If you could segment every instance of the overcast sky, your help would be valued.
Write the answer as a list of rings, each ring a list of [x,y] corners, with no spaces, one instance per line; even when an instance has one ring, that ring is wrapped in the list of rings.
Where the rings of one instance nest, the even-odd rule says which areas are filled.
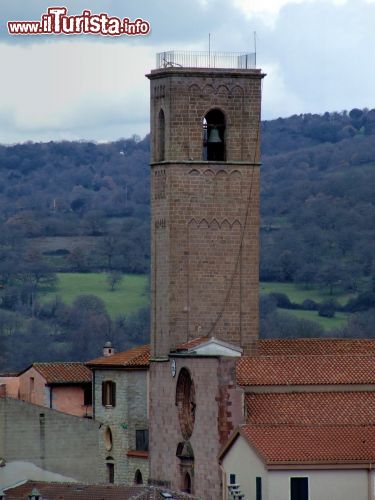
[[[375,108],[375,0],[137,0],[71,0],[47,2],[43,0],[1,0],[0,19],[0,52],[1,60],[0,95],[0,143],[69,139],[112,140],[137,134],[143,137],[149,130],[149,99],[148,80],[143,76],[155,66],[155,53],[164,50],[207,50],[210,31],[212,50],[229,51],[253,51],[253,32],[257,31],[258,64],[267,74],[264,84],[263,103],[263,119],[269,119],[307,112],[318,113],[362,107]],[[106,12],[111,15],[133,18],[141,17],[151,22],[151,34],[145,37],[108,39],[100,36],[84,36],[12,37],[7,34],[6,21],[11,20],[38,20],[50,5],[65,5],[71,14],[79,14],[87,7],[94,13]]]

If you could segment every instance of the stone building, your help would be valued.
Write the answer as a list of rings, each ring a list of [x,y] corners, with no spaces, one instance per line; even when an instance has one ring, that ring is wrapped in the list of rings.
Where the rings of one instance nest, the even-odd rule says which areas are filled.
[[[195,494],[207,500],[221,498],[221,476],[217,458],[219,450],[241,419],[239,415],[241,392],[236,389],[235,362],[239,352],[250,354],[255,350],[258,334],[258,319],[259,135],[262,72],[251,67],[251,55],[231,55],[179,53],[163,53],[158,56],[158,67],[149,74],[151,93],[152,259],[151,288],[150,439],[150,479],[155,484],[163,484]],[[212,341],[211,350],[198,352],[190,347],[214,338],[228,345],[228,352],[223,355],[222,346]],[[184,344],[188,347],[184,350],[177,349]]]
[[[101,424],[99,443],[99,457],[100,463],[97,481],[101,482],[133,484],[147,484],[149,473],[148,450],[148,440],[149,425],[148,421],[149,345],[133,348],[128,351],[116,353],[108,342],[104,347],[103,356],[88,362],[87,366],[93,371],[93,397],[94,419]]]

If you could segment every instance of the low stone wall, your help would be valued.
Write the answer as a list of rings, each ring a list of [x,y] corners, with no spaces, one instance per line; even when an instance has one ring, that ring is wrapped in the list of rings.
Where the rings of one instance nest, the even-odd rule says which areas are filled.
[[[0,455],[8,461],[21,460],[30,462],[44,469],[74,478],[83,482],[97,482],[99,469],[99,423],[89,419],[77,417],[59,412],[54,410],[11,398],[0,397]]]

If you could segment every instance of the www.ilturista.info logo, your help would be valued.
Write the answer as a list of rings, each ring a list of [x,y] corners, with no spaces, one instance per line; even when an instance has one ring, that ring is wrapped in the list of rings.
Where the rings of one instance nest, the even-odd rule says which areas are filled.
[[[90,10],[83,10],[82,15],[72,16],[67,16],[68,11],[66,7],[51,7],[47,9],[47,13],[43,14],[40,21],[8,21],[8,31],[10,35],[41,35],[62,34],[67,35],[88,34],[108,36],[146,36],[150,31],[150,24],[148,21],[138,18],[132,22],[126,17],[122,19],[110,16],[106,13],[92,14]]]

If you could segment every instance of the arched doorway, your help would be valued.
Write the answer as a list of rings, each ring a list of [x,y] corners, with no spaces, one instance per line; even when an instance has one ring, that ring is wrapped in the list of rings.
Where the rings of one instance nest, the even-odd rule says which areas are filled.
[[[142,485],[143,483],[143,479],[141,471],[138,468],[135,473],[134,482],[134,484],[138,485]]]
[[[191,477],[189,473],[187,471],[185,474],[184,480],[183,491],[187,493],[191,493],[192,492],[191,483]]]

